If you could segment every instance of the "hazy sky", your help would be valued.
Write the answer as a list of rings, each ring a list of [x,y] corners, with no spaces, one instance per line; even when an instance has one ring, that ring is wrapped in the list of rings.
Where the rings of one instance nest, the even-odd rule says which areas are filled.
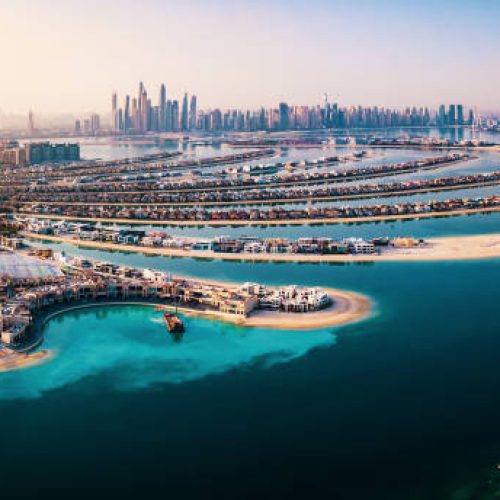
[[[500,0],[220,0],[0,0],[0,109],[9,113],[26,113],[30,107],[37,113],[60,113],[109,112],[111,91],[116,90],[121,101],[125,93],[136,93],[141,79],[156,102],[160,82],[166,82],[168,96],[179,98],[184,90],[198,94],[199,107],[252,107],[273,105],[282,100],[300,104],[312,104],[320,101],[324,92],[344,104],[374,104],[392,106],[461,102],[500,111]]]

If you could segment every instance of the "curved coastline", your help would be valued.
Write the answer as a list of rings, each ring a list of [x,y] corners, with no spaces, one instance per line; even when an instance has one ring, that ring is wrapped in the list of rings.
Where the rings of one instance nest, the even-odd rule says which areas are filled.
[[[39,313],[34,319],[34,340],[19,351],[4,352],[0,357],[0,373],[25,368],[29,368],[50,360],[55,356],[54,352],[49,350],[43,350],[32,353],[28,353],[43,343],[44,335],[44,329],[48,322],[60,315],[71,311],[101,307],[136,306],[161,308],[163,310],[172,310],[176,309],[186,316],[194,316],[212,320],[227,322],[241,327],[258,328],[269,328],[277,330],[313,330],[322,328],[335,327],[364,320],[370,316],[372,309],[372,303],[369,298],[358,293],[345,290],[326,288],[325,290],[333,300],[332,304],[321,311],[305,313],[292,313],[255,310],[249,316],[244,317],[207,310],[172,305],[151,300],[115,301],[109,301],[65,304]],[[226,285],[231,285],[225,282],[217,282]]]
[[[17,352],[0,355],[0,374],[6,372],[28,368],[39,365],[52,359],[54,355],[54,351],[44,350],[33,353],[19,353]]]
[[[106,251],[117,251],[158,256],[238,261],[261,262],[269,262],[342,263],[404,261],[435,261],[474,260],[496,258],[500,258],[500,233],[467,236],[432,238],[426,240],[425,246],[413,248],[392,248],[385,250],[383,254],[365,254],[361,255],[345,254],[322,255],[318,254],[281,254],[263,253],[259,254],[243,253],[221,253],[210,251],[198,251],[168,248],[157,248],[78,240],[66,237],[49,236],[32,233],[22,233],[25,237],[36,240],[70,244],[75,246]]]
[[[36,333],[38,339],[43,338],[43,330],[48,322],[60,315],[71,311],[101,307],[138,306],[160,308],[164,310],[177,310],[187,316],[194,316],[231,323],[243,327],[265,327],[280,330],[311,330],[326,327],[334,327],[366,319],[372,311],[372,304],[369,298],[356,292],[331,288],[324,288],[325,292],[333,299],[333,303],[326,308],[316,312],[298,313],[277,312],[260,310],[255,310],[246,317],[222,313],[218,311],[206,310],[182,306],[176,306],[153,300],[108,301],[72,304],[68,304],[49,311],[40,318],[37,318]],[[217,281],[218,284],[229,285],[235,285],[231,283]]]

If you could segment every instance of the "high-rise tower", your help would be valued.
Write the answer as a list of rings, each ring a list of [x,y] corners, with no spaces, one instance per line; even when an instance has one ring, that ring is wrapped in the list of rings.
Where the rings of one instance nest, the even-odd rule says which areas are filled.
[[[462,104],[458,104],[457,107],[457,124],[460,125],[464,125],[464,108]]]
[[[160,88],[159,105],[159,120],[158,127],[160,131],[165,131],[166,129],[166,88],[164,84],[162,84]]]
[[[279,129],[282,130],[286,130],[288,129],[290,125],[289,118],[289,107],[287,103],[283,102],[279,104]]]
[[[140,125],[139,130],[142,132],[146,131],[148,127],[149,116],[149,111],[147,93],[143,86],[143,89],[139,99],[139,105]]]
[[[189,94],[185,93],[183,98],[181,116],[181,129],[184,130],[188,130],[189,126],[188,119],[188,95]]]
[[[144,105],[143,95],[145,91],[143,82],[140,82],[139,87],[139,91],[137,101],[138,106],[137,113],[136,123],[135,126],[137,130],[142,131],[143,129],[143,103]]]
[[[177,100],[172,101],[172,130],[176,131],[179,130],[179,104]]]
[[[118,129],[118,125],[117,104],[117,96],[116,92],[113,92],[112,97],[112,112],[111,117],[112,131],[117,131]]]
[[[28,116],[28,130],[30,134],[33,134],[35,130],[34,117],[32,110],[30,110]]]
[[[130,128],[131,124],[130,115],[130,96],[126,95],[125,101],[124,114],[123,123],[124,131],[126,131]]]
[[[196,129],[197,113],[197,99],[195,95],[192,95],[191,98],[190,102],[189,119],[189,129],[193,130]]]
[[[449,107],[448,118],[448,124],[451,125],[456,125],[456,106],[453,104],[452,103]]]

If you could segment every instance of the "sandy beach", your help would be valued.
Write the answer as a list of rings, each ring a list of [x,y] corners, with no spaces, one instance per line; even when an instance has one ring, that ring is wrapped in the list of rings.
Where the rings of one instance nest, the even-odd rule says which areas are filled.
[[[162,256],[260,262],[309,262],[313,263],[332,262],[366,262],[389,261],[423,261],[464,260],[496,258],[500,257],[500,233],[468,236],[444,237],[427,239],[424,245],[412,248],[386,248],[381,254],[363,255],[325,255],[303,254],[282,254],[216,253],[212,251],[197,251],[163,248],[155,248],[90,241],[84,242],[67,237],[58,237],[42,235],[31,233],[22,233],[26,238],[76,245],[85,248],[89,248],[107,251],[116,251],[131,252]]]
[[[350,323],[361,321],[369,317],[372,311],[372,304],[369,298],[361,294],[352,291],[329,288],[323,288],[328,295],[333,299],[332,305],[320,311],[305,313],[292,313],[258,310],[253,311],[249,316],[245,317],[228,314],[223,314],[216,311],[206,311],[193,309],[180,306],[176,309],[187,316],[193,316],[227,322],[243,327],[271,328],[277,330],[310,330],[340,326]],[[238,284],[216,281],[197,280],[213,284],[217,283],[229,287],[233,287]],[[173,306],[167,305],[162,308],[173,311]]]
[[[40,325],[40,330],[49,321],[59,315],[73,310],[88,309],[99,307],[126,306],[143,306],[166,310],[175,310],[189,317],[199,317],[211,320],[226,322],[242,327],[259,328],[270,328],[276,330],[310,330],[340,326],[350,323],[361,321],[369,317],[372,310],[372,303],[368,297],[351,291],[328,288],[323,288],[332,300],[332,305],[320,311],[305,313],[292,313],[256,310],[246,317],[191,307],[181,306],[176,307],[170,304],[145,301],[118,302],[114,301],[84,304],[66,305],[54,311],[46,317]],[[31,353],[10,351],[6,349],[0,350],[0,373],[32,367],[52,359],[54,353],[47,350],[42,350]],[[196,279],[201,282],[214,285],[215,284],[234,289],[239,284],[220,281]],[[42,335],[36,345],[42,344]]]
[[[325,288],[329,296],[333,298],[334,302],[330,307],[320,311],[301,314],[280,312],[256,311],[243,321],[243,326],[252,327],[267,327],[275,329],[298,330],[309,330],[323,328],[340,326],[350,323],[361,321],[369,317],[372,311],[372,304],[368,297],[354,292],[344,290]]]
[[[53,355],[52,352],[45,350],[38,351],[32,354],[24,353],[8,352],[0,350],[0,373],[15,370],[27,368],[38,365],[51,359]]]

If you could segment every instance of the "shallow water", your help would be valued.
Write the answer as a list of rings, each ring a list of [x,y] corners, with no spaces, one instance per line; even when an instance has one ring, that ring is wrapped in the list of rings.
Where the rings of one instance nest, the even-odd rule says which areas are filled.
[[[50,350],[55,356],[44,364],[27,369],[1,375],[0,399],[40,397],[46,392],[79,382],[89,376],[98,376],[114,371],[115,375],[110,381],[110,388],[123,391],[143,389],[159,383],[180,383],[198,379],[211,374],[223,373],[240,366],[257,363],[263,367],[269,367],[275,363],[289,361],[306,353],[313,348],[332,345],[336,340],[332,330],[320,330],[311,332],[281,331],[239,327],[222,322],[190,317],[184,319],[188,332],[178,343],[170,336],[163,323],[162,314],[151,307],[125,305],[120,306],[106,306],[69,312],[56,317],[45,328],[45,339],[41,348]]]

